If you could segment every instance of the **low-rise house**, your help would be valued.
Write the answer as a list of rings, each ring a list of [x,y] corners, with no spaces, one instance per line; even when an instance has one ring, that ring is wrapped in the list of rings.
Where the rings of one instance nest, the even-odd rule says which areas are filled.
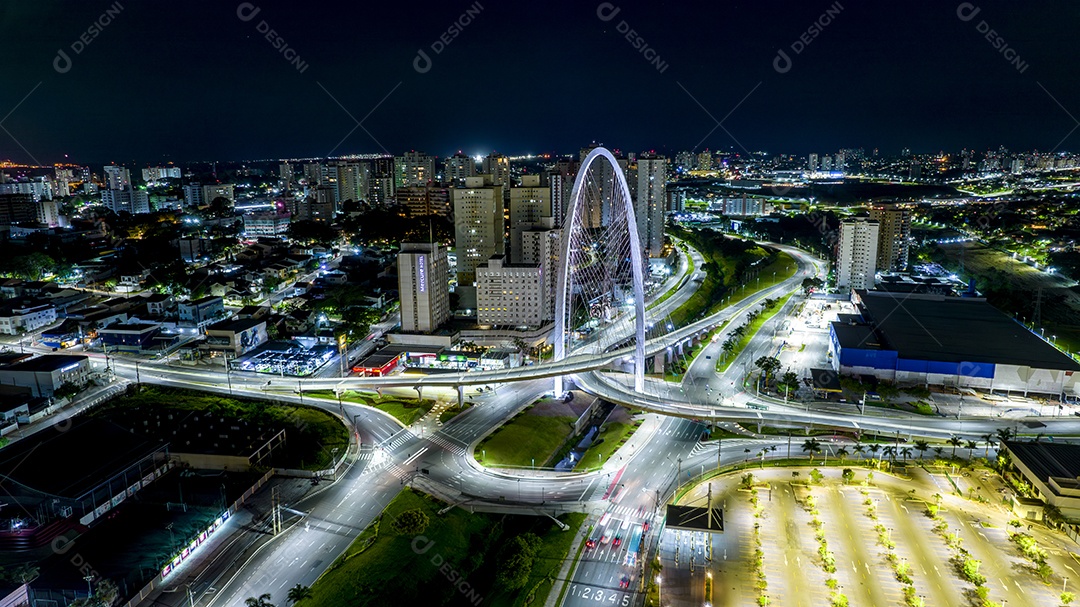
[[[223,297],[218,296],[208,296],[195,300],[178,303],[178,316],[180,325],[190,327],[203,327],[221,318],[225,313]]]
[[[51,304],[36,302],[26,302],[0,308],[0,333],[10,335],[17,335],[30,332],[53,323],[57,320],[56,308]]]

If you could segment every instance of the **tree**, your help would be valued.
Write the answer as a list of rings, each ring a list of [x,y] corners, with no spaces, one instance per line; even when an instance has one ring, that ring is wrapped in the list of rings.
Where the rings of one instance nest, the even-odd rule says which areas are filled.
[[[876,443],[869,445],[868,449],[873,455],[872,459],[876,458],[878,452],[881,450],[882,446]]]
[[[909,456],[911,456],[913,452],[911,447],[904,446],[900,451],[901,454],[905,462]]]
[[[939,446],[935,446],[932,451],[934,451],[936,456],[940,458],[943,452],[943,447]]]
[[[1075,599],[1074,593],[1067,591],[1060,593],[1059,598],[1062,604],[1067,606],[1072,603]]]
[[[836,456],[843,462],[849,454],[846,447],[841,447],[837,449]]]
[[[24,255],[22,255],[11,258],[9,264],[10,270],[22,278],[29,281],[37,281],[42,279],[47,273],[52,271],[56,264],[55,260],[50,256],[40,252],[34,252]]]
[[[811,463],[813,462],[814,454],[821,451],[821,447],[820,442],[813,438],[810,438],[803,442],[802,449],[803,451],[809,454],[810,459]]]
[[[311,588],[297,583],[294,587],[290,588],[287,595],[287,599],[290,603],[294,604],[304,599],[312,598]]]
[[[265,593],[257,597],[250,597],[245,600],[245,607],[275,607],[273,603],[270,602],[271,598],[271,593]]]
[[[823,479],[823,474],[816,467],[810,471],[810,479],[812,484],[820,484]]]
[[[525,533],[511,539],[504,547],[501,552],[499,562],[499,569],[496,579],[497,583],[508,590],[516,590],[525,586],[532,570],[536,553],[542,543],[539,537],[531,533]]]
[[[425,531],[429,523],[429,518],[426,513],[419,509],[411,509],[403,512],[396,517],[391,526],[398,533],[402,535],[419,535]]]
[[[745,473],[741,478],[740,486],[744,489],[749,490],[753,488],[755,480],[752,473]]]
[[[897,451],[896,447],[892,445],[888,445],[883,448],[882,452],[883,456],[888,457],[894,462],[896,457]]]
[[[842,472],[842,478],[843,482],[849,484],[854,481],[855,475],[854,471],[849,468],[845,468]]]
[[[862,460],[861,459],[862,455],[865,451],[865,446],[857,442],[853,448],[853,451],[859,455],[858,459]]]
[[[988,450],[992,445],[994,441],[994,434],[986,434],[981,436],[981,437],[985,443],[984,454],[984,458],[988,457]]]
[[[774,357],[762,356],[757,359],[754,364],[761,369],[765,377],[766,382],[768,382],[774,372],[780,368],[781,364],[780,360]]]
[[[780,387],[784,389],[785,393],[785,402],[787,401],[791,391],[797,390],[799,385],[798,374],[790,370],[784,373],[779,383]]]
[[[914,448],[920,452],[920,458],[925,457],[925,452],[930,449],[929,443],[924,440],[915,440]]]
[[[1014,436],[1012,429],[1005,427],[1007,428],[1000,428],[996,430],[996,435],[999,439],[999,442],[1003,443],[1011,440]]]
[[[952,435],[947,441],[952,447],[951,458],[955,458],[955,452],[957,447],[963,445],[963,439],[956,435]]]
[[[969,455],[968,460],[972,459],[973,455],[973,451],[977,446],[977,442],[972,440],[966,440],[964,446],[965,448],[969,450]]]

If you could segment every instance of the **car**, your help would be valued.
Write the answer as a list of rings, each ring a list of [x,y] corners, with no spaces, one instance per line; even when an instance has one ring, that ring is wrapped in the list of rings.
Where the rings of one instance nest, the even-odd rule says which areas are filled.
[[[649,528],[649,524],[648,522],[644,522],[643,525],[643,532],[647,532]]]
[[[618,536],[615,536],[612,542],[612,546],[614,547],[618,547],[621,543],[621,537],[617,535]]]
[[[629,587],[630,580],[629,576],[624,574],[621,578],[620,581],[620,588],[624,588],[624,589]]]
[[[586,543],[586,548],[590,549],[594,548],[597,544],[597,542],[596,538],[590,538]]]
[[[610,539],[609,537],[606,533],[601,536],[600,542],[602,545],[606,545],[609,541]]]

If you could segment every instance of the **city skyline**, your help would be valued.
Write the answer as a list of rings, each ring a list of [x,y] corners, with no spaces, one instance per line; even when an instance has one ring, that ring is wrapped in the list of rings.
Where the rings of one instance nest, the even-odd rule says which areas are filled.
[[[63,161],[65,154],[79,162],[155,162],[323,156],[422,149],[442,157],[459,149],[472,156],[495,149],[513,155],[575,149],[585,141],[618,142],[623,149],[652,149],[669,156],[682,149],[803,154],[818,150],[865,147],[887,151],[1006,147],[1047,151],[1069,148],[1080,89],[1068,75],[1065,28],[1079,8],[1062,3],[1035,10],[994,3],[860,8],[839,3],[790,7],[677,7],[642,3],[578,3],[505,7],[480,3],[418,7],[424,18],[404,29],[405,8],[333,6],[314,17],[277,2],[220,6],[194,4],[168,14],[121,3],[67,7],[4,6],[4,40],[18,52],[8,53],[0,157],[44,164]],[[356,42],[342,23],[362,22]],[[49,22],[48,28],[25,28],[27,22]]]

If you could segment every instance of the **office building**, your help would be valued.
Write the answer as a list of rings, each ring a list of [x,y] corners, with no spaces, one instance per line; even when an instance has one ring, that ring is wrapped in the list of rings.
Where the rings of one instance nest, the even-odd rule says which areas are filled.
[[[877,268],[882,271],[901,271],[907,269],[911,235],[911,207],[903,204],[875,204],[870,207],[870,217],[878,221],[879,227],[879,239],[877,261]]]
[[[451,188],[455,218],[455,245],[457,260],[458,286],[472,285],[475,279],[475,270],[478,265],[496,255],[503,255],[505,251],[504,236],[504,206],[501,186],[494,185],[490,174],[466,178],[465,188]]]
[[[876,220],[862,218],[844,219],[840,226],[840,235],[837,253],[837,264],[836,269],[837,287],[841,289],[873,289],[875,281],[879,235],[879,226]]]
[[[450,318],[449,292],[449,267],[445,248],[436,243],[401,243],[397,260],[398,265],[401,331],[407,333],[428,333],[435,330]]]
[[[425,186],[435,178],[435,158],[418,151],[410,151],[394,159],[395,187]]]
[[[523,263],[522,250],[522,232],[533,227],[545,219],[553,218],[551,187],[540,187],[540,175],[524,175],[522,181],[521,186],[510,188],[509,228],[510,232],[510,260],[515,263]]]
[[[476,268],[477,323],[484,326],[519,327],[537,327],[542,325],[546,311],[545,306],[543,271],[540,265],[506,264],[504,256],[496,255]]]
[[[235,205],[235,190],[233,184],[211,184],[202,186],[202,199],[205,204],[209,205],[217,198],[225,198],[233,205]]]

